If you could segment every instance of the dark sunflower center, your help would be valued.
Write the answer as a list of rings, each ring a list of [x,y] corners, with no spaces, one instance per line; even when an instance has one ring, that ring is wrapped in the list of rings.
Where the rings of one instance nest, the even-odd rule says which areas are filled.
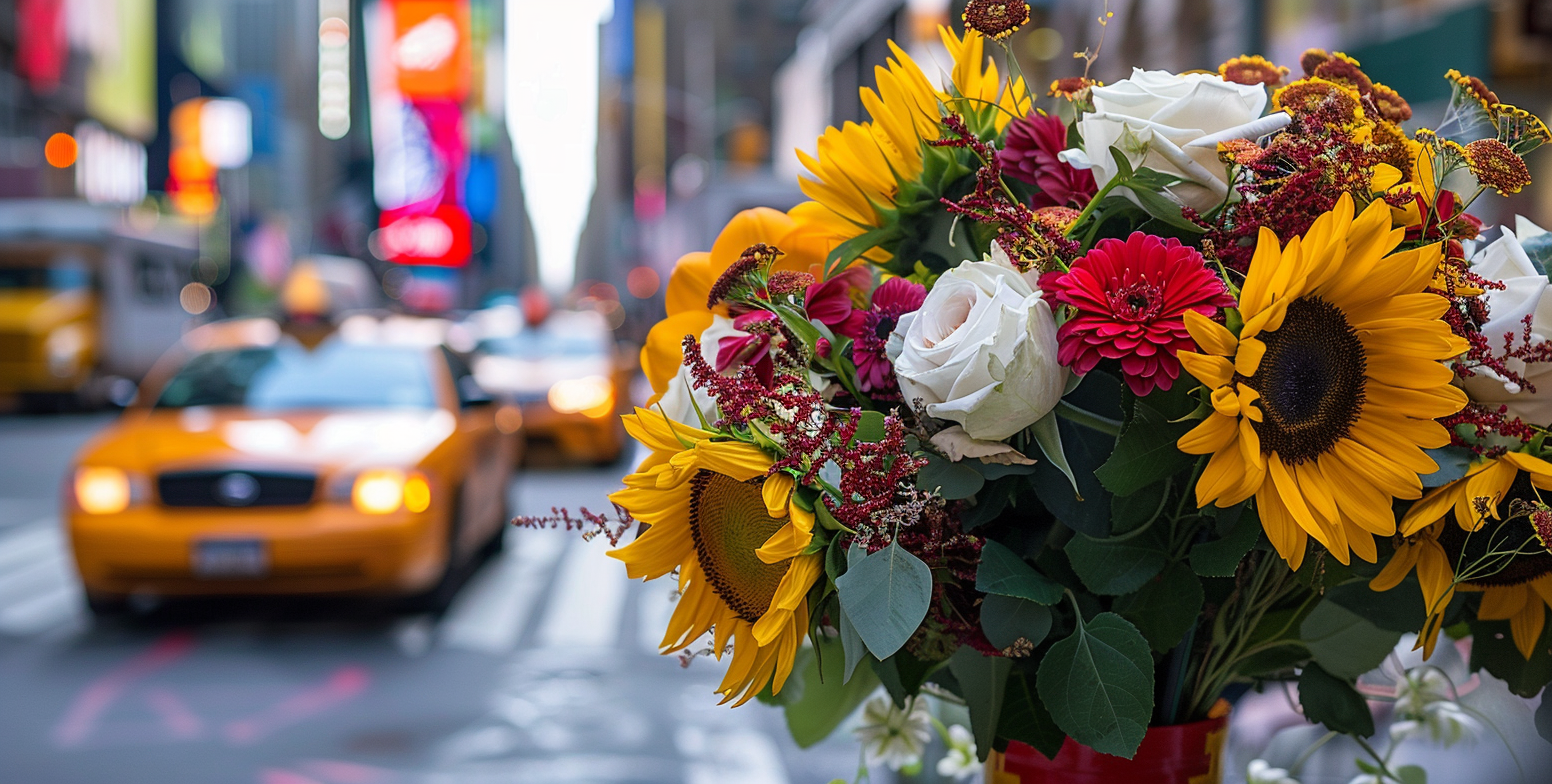
[[[1552,572],[1552,556],[1534,535],[1531,520],[1524,514],[1511,518],[1511,508],[1516,500],[1535,501],[1537,496],[1526,473],[1520,472],[1497,507],[1500,520],[1487,519],[1483,527],[1469,535],[1460,526],[1452,510],[1438,541],[1449,556],[1452,567],[1469,571],[1485,571],[1490,573],[1464,583],[1480,587],[1501,587],[1525,583]],[[1517,550],[1521,553],[1508,558],[1500,553]]]
[[[692,498],[690,508],[690,525],[700,564],[715,592],[738,616],[753,624],[766,613],[781,581],[788,569],[791,560],[772,565],[763,563],[754,553],[787,522],[769,515],[762,496],[763,478],[740,482],[717,472],[700,470],[692,480]]]
[[[1290,303],[1280,329],[1259,336],[1267,348],[1254,377],[1237,379],[1259,392],[1264,421],[1254,424],[1264,453],[1276,452],[1285,463],[1298,464],[1322,455],[1348,434],[1362,412],[1366,374],[1366,359],[1362,343],[1341,309],[1317,297],[1305,297]]]

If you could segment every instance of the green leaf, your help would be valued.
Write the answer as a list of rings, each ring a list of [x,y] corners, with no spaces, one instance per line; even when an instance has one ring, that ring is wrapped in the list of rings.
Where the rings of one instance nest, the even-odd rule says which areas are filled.
[[[1398,643],[1402,633],[1382,629],[1343,606],[1327,599],[1322,599],[1300,625],[1300,638],[1318,663],[1331,675],[1348,679],[1355,678],[1377,667]]]
[[[992,748],[1002,709],[1005,687],[1013,661],[1003,656],[985,656],[968,645],[961,645],[949,660],[949,669],[958,682],[969,711],[972,729],[980,758],[984,761]]]
[[[1420,475],[1419,478],[1424,488],[1440,487],[1463,477],[1470,466],[1473,456],[1470,451],[1461,447],[1448,446],[1439,448],[1424,450],[1438,465],[1438,469],[1432,473]]]
[[[977,570],[976,589],[984,593],[1022,598],[1042,605],[1052,605],[1059,601],[1062,595],[1062,586],[1036,570],[1009,548],[989,538],[983,545],[981,552],[981,560]]]
[[[1233,576],[1241,560],[1254,546],[1260,536],[1261,528],[1258,518],[1250,514],[1240,513],[1220,539],[1197,544],[1191,550],[1189,558],[1192,569],[1201,577],[1229,577]]]
[[[1057,423],[1062,437],[1064,453],[1071,465],[1078,489],[1076,494],[1067,478],[1051,460],[1043,460],[1037,466],[1030,483],[1038,499],[1058,520],[1071,529],[1095,536],[1106,536],[1110,534],[1111,495],[1094,476],[1094,471],[1114,449],[1114,438],[1058,417]],[[1089,373],[1089,379],[1101,374]]]
[[[825,278],[828,279],[848,266],[865,252],[898,238],[900,234],[899,223],[892,223],[869,231],[840,244],[827,255],[825,267]]]
[[[1399,777],[1402,784],[1427,784],[1427,774],[1425,769],[1417,765],[1406,765],[1396,768],[1395,772]]]
[[[1182,212],[1181,205],[1162,193],[1134,182],[1129,182],[1122,185],[1132,192],[1137,198],[1143,209],[1149,215],[1174,228],[1197,234],[1205,233],[1206,229],[1186,219]]]
[[[1421,628],[1426,621],[1425,601],[1415,574],[1409,574],[1400,584],[1390,590],[1381,592],[1370,589],[1367,580],[1352,580],[1326,589],[1325,600],[1334,602],[1354,612],[1382,629],[1398,632],[1414,632]]]
[[[823,740],[863,702],[878,687],[878,680],[870,670],[864,670],[848,682],[843,681],[841,640],[821,637],[813,640],[814,645],[822,649],[817,656],[807,649],[805,660],[795,673],[801,687],[800,697],[784,704],[785,719],[793,738],[800,747],[807,748]]]
[[[883,440],[885,436],[885,414],[875,411],[863,411],[860,416],[853,443],[864,442],[878,442]]]
[[[915,631],[927,613],[932,591],[932,570],[919,558],[892,541],[888,546],[853,563],[836,582],[842,608],[848,615],[855,629],[874,656],[883,659],[898,651]]]
[[[999,649],[1007,649],[1022,637],[1032,645],[1039,645],[1049,633],[1052,623],[1052,613],[1047,607],[1019,597],[990,594],[982,602],[980,616],[982,629],[991,643]]]
[[[939,663],[924,661],[916,658],[907,651],[902,650],[886,660],[873,660],[873,669],[878,678],[897,706],[903,706],[907,697],[917,694],[925,681],[933,674]]]
[[[1154,651],[1164,653],[1176,647],[1199,618],[1204,598],[1204,592],[1200,580],[1185,564],[1177,562],[1169,565],[1166,569],[1136,592],[1118,598],[1114,604],[1114,611],[1134,624],[1147,640]]]
[[[927,465],[922,468],[917,477],[917,487],[930,492],[935,491],[947,500],[958,500],[970,498],[980,491],[986,480],[984,475],[965,462],[954,462],[934,454],[926,454]]]
[[[1062,472],[1076,494],[1080,492],[1076,478],[1064,452],[1057,416],[1054,409],[1031,425],[1030,431],[1047,462]]]
[[[1166,498],[1168,486],[1166,482],[1156,482],[1141,490],[1126,496],[1114,496],[1111,505],[1111,534],[1116,535],[1123,534],[1140,528],[1154,519],[1162,510]]]
[[[1303,669],[1298,682],[1300,703],[1308,721],[1324,724],[1329,730],[1366,737],[1375,733],[1374,720],[1367,704],[1351,683],[1324,670],[1320,664],[1312,662]]]
[[[1054,644],[1044,656],[1037,673],[1038,694],[1059,727],[1076,741],[1100,752],[1131,759],[1142,740],[1153,710],[1154,666],[1148,644],[1135,627],[1115,613],[1102,613],[1085,623],[1078,617],[1074,634]]]
[[[1544,695],[1541,702],[1534,716],[1534,724],[1539,735],[1545,740],[1552,744],[1552,695]]]
[[[1508,621],[1478,621],[1470,623],[1472,640],[1471,657],[1471,670],[1485,669],[1493,675],[1505,681],[1511,692],[1526,698],[1536,695],[1552,678],[1552,656],[1547,651],[1552,648],[1552,624],[1546,624],[1529,660],[1522,656],[1515,645]]]
[[[843,648],[845,663],[842,679],[849,682],[852,678],[857,664],[868,656],[865,643],[861,639],[844,608],[837,603],[836,611],[839,618],[838,627]],[[862,560],[866,554],[862,547],[854,545],[846,550],[848,568],[851,563]],[[839,547],[833,545],[827,553],[827,557]],[[840,541],[838,536],[835,541]]]
[[[1111,146],[1108,151],[1117,167],[1116,179],[1123,181],[1129,180],[1134,174],[1134,170],[1132,165],[1129,160],[1121,150],[1116,147]]]
[[[1066,737],[1036,693],[1035,679],[1025,666],[1015,666],[1009,676],[1006,688],[1003,708],[997,731],[999,738],[1020,741],[1032,747],[1048,759],[1053,759],[1062,747]]]
[[[1084,534],[1077,534],[1066,544],[1065,551],[1069,561],[1085,586],[1095,593],[1103,595],[1120,595],[1135,592],[1164,568],[1167,558],[1167,553],[1151,531],[1131,539],[1117,541],[1092,538]]]
[[[1192,428],[1193,423],[1173,423],[1143,400],[1134,402],[1133,414],[1117,441],[1113,453],[1094,474],[1106,488],[1117,496],[1126,496],[1158,481],[1190,468],[1197,458],[1183,453],[1175,446],[1178,439]]]

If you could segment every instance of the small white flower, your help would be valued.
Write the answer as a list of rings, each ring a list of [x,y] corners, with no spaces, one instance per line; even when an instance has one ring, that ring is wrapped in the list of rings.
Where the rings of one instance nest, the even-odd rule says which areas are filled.
[[[958,781],[968,780],[980,770],[975,742],[970,731],[961,725],[953,725],[948,728],[948,749],[946,755],[937,763],[937,771],[940,776],[951,777]]]
[[[1297,780],[1291,777],[1285,769],[1273,767],[1263,759],[1255,759],[1250,762],[1247,769],[1247,784],[1300,784]]]
[[[1349,781],[1348,784],[1383,784],[1379,776],[1374,774],[1360,774]]]
[[[1443,672],[1434,667],[1418,667],[1406,671],[1405,675],[1397,684],[1397,696],[1395,707],[1397,714],[1408,719],[1420,719],[1428,707],[1436,702],[1449,700],[1454,693],[1453,684]]]
[[[913,764],[919,764],[923,752],[932,735],[929,713],[924,702],[915,698],[908,699],[904,709],[897,707],[889,696],[881,695],[869,701],[864,708],[861,725],[854,731],[861,742],[867,764],[872,765],[881,763],[896,771]]]
[[[1462,740],[1474,738],[1480,729],[1479,723],[1458,703],[1446,700],[1431,703],[1425,710],[1422,723],[1427,729],[1431,740],[1447,747]]]
[[[1395,722],[1391,725],[1388,731],[1393,743],[1400,743],[1417,736],[1426,731],[1421,722],[1414,720],[1403,720]]]

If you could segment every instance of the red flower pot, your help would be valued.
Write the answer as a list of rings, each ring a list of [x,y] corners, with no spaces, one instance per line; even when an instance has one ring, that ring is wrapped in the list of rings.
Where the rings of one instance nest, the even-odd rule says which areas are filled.
[[[1222,780],[1221,760],[1228,729],[1228,704],[1220,701],[1208,719],[1183,725],[1149,727],[1135,756],[1130,760],[1097,752],[1068,738],[1054,759],[1049,760],[1028,745],[1013,741],[1003,755],[993,752],[987,763],[987,784],[1120,784],[1126,782],[1146,782],[1150,784],[1219,784]]]

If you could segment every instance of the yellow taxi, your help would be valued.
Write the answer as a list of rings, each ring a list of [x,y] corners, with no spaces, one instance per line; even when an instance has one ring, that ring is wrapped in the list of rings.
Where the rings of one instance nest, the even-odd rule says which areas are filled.
[[[121,611],[132,596],[166,597],[221,594],[354,593],[402,596],[426,610],[446,605],[463,563],[501,546],[513,443],[495,425],[491,398],[476,385],[466,361],[402,317],[353,316],[331,335],[294,337],[270,319],[245,319],[205,325],[189,333],[152,371],[133,406],[82,449],[65,484],[63,505],[75,558],[91,608],[98,613]]]
[[[618,349],[612,330],[602,316],[593,310],[551,312],[540,323],[513,324],[513,330],[504,334],[485,335],[477,344],[473,368],[479,386],[510,402],[503,412],[521,411],[521,424],[528,442],[550,441],[569,459],[604,464],[618,460],[625,448],[625,436],[618,414],[629,411],[629,383],[635,372],[632,355]]]

